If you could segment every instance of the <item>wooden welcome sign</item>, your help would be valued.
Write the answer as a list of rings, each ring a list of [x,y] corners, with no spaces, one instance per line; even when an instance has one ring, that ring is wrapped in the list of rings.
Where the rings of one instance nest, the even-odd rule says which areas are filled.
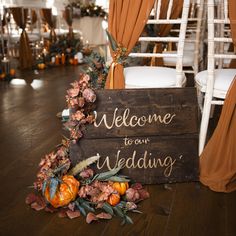
[[[70,148],[72,165],[91,156],[99,155],[100,159],[95,165],[96,171],[99,172],[114,169],[120,165],[123,167],[122,174],[130,176],[134,180],[147,184],[193,181],[198,180],[198,119],[198,111],[196,91],[194,88],[172,88],[168,89],[140,89],[118,90],[103,90],[97,91],[96,120],[94,124],[86,126],[85,135],[77,144],[72,144]]]

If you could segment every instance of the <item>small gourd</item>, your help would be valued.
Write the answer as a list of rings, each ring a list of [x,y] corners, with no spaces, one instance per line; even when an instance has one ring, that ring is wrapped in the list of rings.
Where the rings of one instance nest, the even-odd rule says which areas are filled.
[[[114,182],[112,186],[120,195],[124,195],[126,191],[129,187],[129,186],[128,182]]]

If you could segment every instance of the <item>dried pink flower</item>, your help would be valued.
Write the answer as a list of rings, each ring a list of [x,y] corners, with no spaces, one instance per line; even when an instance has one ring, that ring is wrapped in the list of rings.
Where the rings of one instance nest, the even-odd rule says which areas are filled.
[[[71,83],[71,86],[76,89],[77,89],[81,86],[79,86],[79,82],[77,81],[73,81],[75,82]]]
[[[67,101],[68,103],[68,107],[73,108],[77,105],[78,105],[78,101],[77,98],[72,98]]]
[[[90,169],[86,169],[82,171],[79,175],[81,176],[79,177],[85,178],[89,178],[93,177],[94,173],[94,171],[93,170],[89,168]]]
[[[134,202],[140,199],[140,196],[138,190],[132,189],[134,188],[130,188],[126,190],[126,197],[127,201],[132,202]]]
[[[84,84],[82,83],[88,84],[88,83],[90,80],[90,76],[87,74],[82,74],[82,77],[80,79],[79,84]]]
[[[85,118],[85,117],[84,113],[79,110],[77,111],[73,114],[71,115],[71,119],[74,120],[80,121],[81,120]]]
[[[96,95],[92,89],[88,88],[86,88],[85,90],[84,88],[83,95],[83,96],[87,102],[95,102],[96,98]]]
[[[78,96],[78,95],[80,91],[80,89],[78,88],[72,88],[68,90],[67,89],[67,93],[70,97],[74,97]]]
[[[78,97],[77,102],[78,100],[78,106],[82,108],[83,106],[84,108],[85,100],[83,97]]]
[[[137,205],[133,202],[128,202],[126,203],[126,207],[128,210],[132,210],[137,209]]]
[[[80,130],[76,129],[72,129],[70,133],[70,135],[71,139],[76,140],[77,140],[83,136],[82,132]]]

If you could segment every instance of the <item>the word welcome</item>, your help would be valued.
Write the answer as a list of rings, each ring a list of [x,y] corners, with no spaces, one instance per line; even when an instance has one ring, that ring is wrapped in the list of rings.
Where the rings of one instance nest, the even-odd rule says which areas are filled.
[[[94,126],[97,127],[101,126],[103,122],[104,124],[107,129],[111,129],[115,127],[119,128],[123,126],[128,127],[142,127],[146,125],[146,124],[150,124],[154,122],[156,123],[165,124],[167,125],[171,123],[173,119],[176,115],[175,113],[171,114],[172,113],[167,113],[163,115],[158,114],[154,114],[144,115],[139,117],[135,115],[130,115],[130,110],[131,109],[127,108],[119,115],[117,114],[119,110],[119,108],[115,108],[114,113],[113,111],[113,116],[110,122],[108,121],[107,114],[103,114],[99,122],[98,119],[96,111],[95,113],[95,119]]]

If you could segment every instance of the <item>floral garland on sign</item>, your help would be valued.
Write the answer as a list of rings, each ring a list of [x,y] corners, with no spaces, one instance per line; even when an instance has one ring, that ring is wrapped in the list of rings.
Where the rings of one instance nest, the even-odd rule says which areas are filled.
[[[128,216],[128,212],[132,212],[141,213],[138,209],[137,203],[149,197],[149,194],[140,183],[131,183],[130,179],[126,176],[119,174],[120,167],[103,173],[95,174],[90,165],[96,162],[101,156],[96,156],[90,157],[85,160],[80,162],[74,167],[71,165],[69,147],[71,142],[77,142],[81,139],[83,135],[82,131],[83,127],[94,122],[93,112],[95,107],[96,95],[91,86],[90,76],[87,74],[83,74],[80,79],[72,83],[72,87],[67,91],[66,100],[69,108],[74,111],[69,120],[63,126],[70,131],[70,139],[64,138],[61,144],[57,146],[55,150],[47,155],[40,161],[38,174],[34,186],[37,193],[30,193],[26,198],[26,203],[36,210],[44,210],[48,212],[57,212],[60,217],[67,217],[71,219],[78,217],[82,215],[86,217],[86,222],[89,223],[103,219],[110,219],[114,216],[122,217],[122,224],[129,223],[133,223],[132,219]]]
[[[107,17],[107,12],[101,7],[103,6],[95,5],[94,3],[86,4],[86,5],[79,3],[72,3],[68,5],[67,4],[66,8],[71,8],[73,13],[73,18],[78,18],[87,16],[92,17]]]

